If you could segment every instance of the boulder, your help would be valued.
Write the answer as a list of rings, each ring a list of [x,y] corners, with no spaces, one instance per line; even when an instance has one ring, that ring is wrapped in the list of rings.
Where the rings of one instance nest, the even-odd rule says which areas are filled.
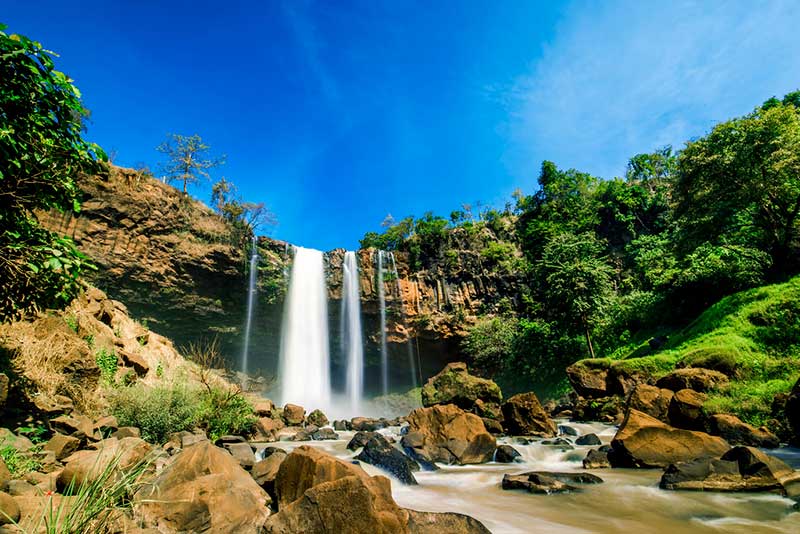
[[[150,369],[149,365],[146,359],[140,354],[122,350],[118,352],[125,366],[132,368],[138,377],[145,377],[148,373]]]
[[[279,499],[279,512],[271,516],[265,526],[265,532],[272,534],[290,534],[301,532],[400,534],[433,534],[443,532],[458,534],[485,534],[489,532],[477,520],[457,514],[439,514],[406,510],[397,506],[392,497],[389,480],[381,476],[371,477],[358,466],[342,461],[311,447],[301,446],[288,455],[281,465],[276,480],[275,489]]]
[[[349,421],[343,420],[337,420],[333,422],[333,427],[335,431],[346,431],[351,430],[351,426]]]
[[[12,478],[11,474],[5,462],[1,456],[0,459],[0,491],[4,490],[7,486],[8,483]]]
[[[111,434],[111,437],[119,439],[123,439],[129,437],[133,437],[138,438],[141,436],[141,432],[139,428],[130,426],[125,427],[121,427],[117,430]]]
[[[617,395],[626,398],[639,385],[648,383],[651,378],[650,373],[637,369],[628,367],[625,361],[615,362],[610,368],[607,380],[609,395]]]
[[[387,427],[388,426],[385,420],[362,417],[356,417],[350,420],[350,429],[356,431],[376,431]]]
[[[49,441],[44,445],[43,449],[52,451],[55,455],[56,460],[60,461],[77,451],[80,446],[80,440],[76,438],[58,433],[55,433]]]
[[[287,456],[286,452],[282,450],[278,450],[255,464],[251,470],[251,474],[253,478],[271,497],[275,497],[275,492],[274,485],[280,466]]]
[[[669,422],[669,407],[674,395],[672,390],[644,384],[640,384],[632,391],[627,403],[627,408],[637,410],[657,419],[664,422]]]
[[[559,435],[578,436],[578,430],[572,426],[564,425],[558,425],[557,430]]]
[[[737,492],[741,491],[752,492],[768,492],[777,493],[790,498],[800,496],[800,474],[779,459],[766,454],[753,447],[734,447],[718,458],[701,458],[686,462],[668,465],[659,483],[662,489]]]
[[[575,444],[583,446],[598,446],[602,444],[600,439],[595,433],[589,433],[591,434],[581,435],[575,440]]]
[[[575,391],[580,397],[589,398],[599,398],[608,396],[607,380],[609,369],[608,363],[603,360],[583,360],[567,367],[566,372],[571,385]]]
[[[501,421],[503,418],[501,406],[499,403],[493,402],[487,402],[481,399],[477,399],[472,407],[472,411],[481,417]]]
[[[582,398],[578,398],[573,406],[572,417],[572,421],[599,421],[618,424],[624,419],[624,405],[622,397],[615,395],[614,396],[592,399]]]
[[[581,463],[585,469],[589,469],[610,468],[611,466],[608,457],[608,452],[595,449],[591,449]]]
[[[265,417],[267,418],[272,416],[273,411],[275,408],[274,404],[271,400],[264,398],[259,398],[253,401],[253,414],[260,418]]]
[[[521,455],[516,449],[509,445],[500,445],[495,452],[494,461],[501,463],[512,463],[521,459]]]
[[[108,437],[119,429],[119,424],[117,418],[112,415],[108,415],[99,418],[94,422],[93,427],[95,431],[99,432],[101,437]]]
[[[18,435],[5,428],[0,428],[0,443],[3,446],[9,446],[21,452],[26,452],[32,449],[34,446],[33,442],[28,438],[22,435]]]
[[[17,503],[13,497],[7,493],[3,492],[0,492],[0,525],[13,524],[20,520],[20,509]]]
[[[92,420],[88,417],[80,415],[72,416],[63,415],[49,420],[49,424],[52,431],[71,436],[83,441],[94,437],[94,425]]]
[[[580,491],[580,488],[574,484],[594,484],[604,482],[601,478],[589,473],[568,473],[546,472],[529,472],[516,475],[508,474],[504,475],[501,486],[503,490],[524,489],[531,493],[542,494],[548,494]]]
[[[292,404],[286,404],[283,409],[283,418],[287,425],[294,426],[303,424],[305,420],[305,409],[301,406],[296,405]]]
[[[777,448],[780,444],[779,438],[765,427],[756,428],[742,421],[736,416],[729,414],[715,414],[708,418],[708,427],[711,434],[720,436],[730,443],[736,445],[752,446],[762,448]]]
[[[327,440],[338,440],[339,436],[332,428],[326,427],[327,428],[322,428],[315,431],[311,434],[311,438],[316,441]]]
[[[703,406],[707,399],[706,395],[690,389],[682,389],[675,393],[669,405],[669,420],[671,425],[679,428],[691,430],[705,430],[705,414],[703,410]]]
[[[429,463],[440,462],[450,464],[471,464],[484,463],[492,460],[496,446],[496,439],[487,432],[481,419],[476,415],[465,412],[454,405],[437,405],[432,407],[416,409],[408,417],[408,433],[402,438],[402,445],[414,458]]]
[[[330,424],[328,419],[321,410],[315,408],[306,418],[306,423],[314,425],[321,428]]]
[[[482,420],[487,431],[493,434],[503,434],[504,430],[502,424],[498,420],[482,417],[481,420]]]
[[[374,436],[377,432],[372,432],[358,431],[351,439],[348,443],[346,447],[349,450],[354,451],[365,446],[369,439]]]
[[[534,435],[544,437],[550,437],[556,435],[556,426],[552,419],[548,416],[534,393],[530,392],[514,395],[503,404],[502,409],[504,418],[503,425],[507,433],[515,435]]]
[[[689,461],[698,458],[720,456],[730,448],[724,439],[701,432],[674,428],[656,419],[636,410],[630,410],[624,422],[611,442],[611,450],[608,455],[609,461],[613,467],[665,467],[672,463]]]
[[[125,438],[121,440],[110,438],[96,444],[97,449],[87,449],[76,452],[63,460],[65,467],[57,477],[57,487],[62,493],[69,488],[76,489],[85,484],[93,482],[101,478],[105,470],[115,464],[117,471],[124,471],[146,460],[151,451],[151,446],[139,438]]]
[[[146,485],[137,494],[134,501],[134,509],[146,527],[156,528],[163,533],[192,532],[260,534],[269,514],[268,505],[271,499],[265,492],[229,453],[207,441],[203,441],[188,447],[175,456],[174,461],[163,469],[151,484]]]
[[[418,463],[393,446],[379,433],[373,433],[371,437],[366,442],[362,450],[356,457],[357,460],[376,466],[388,472],[401,482],[408,485],[416,485],[417,482],[413,474],[414,471],[418,471],[420,467]]]
[[[498,404],[502,402],[502,394],[498,385],[491,380],[477,377],[469,374],[465,362],[455,362],[449,364],[441,371],[426,382],[421,391],[422,403],[424,407],[445,404],[453,404],[465,410],[470,410],[478,399],[485,402]]]
[[[281,419],[274,419],[267,417],[260,417],[257,421],[255,427],[256,439],[263,441],[277,441],[277,433],[286,426]]]
[[[250,444],[246,442],[237,442],[235,443],[226,443],[224,447],[233,457],[239,464],[244,469],[248,470],[252,469],[255,463],[255,456],[254,451]]]
[[[661,378],[656,382],[656,387],[668,389],[674,392],[677,392],[684,389],[688,389],[703,393],[722,387],[728,384],[729,380],[727,376],[721,372],[702,368],[684,368],[682,369],[677,369]]]
[[[409,519],[407,525],[409,534],[492,534],[481,522],[469,516],[456,513],[444,513],[422,512],[411,510],[406,510]]]
[[[48,419],[62,415],[69,415],[74,409],[74,404],[71,398],[61,395],[49,395],[41,394],[34,397],[33,402],[36,408]]]

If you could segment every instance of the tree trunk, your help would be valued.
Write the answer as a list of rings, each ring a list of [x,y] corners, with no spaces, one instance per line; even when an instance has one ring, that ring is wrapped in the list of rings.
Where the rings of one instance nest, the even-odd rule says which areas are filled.
[[[590,330],[589,326],[585,318],[582,318],[584,329],[585,337],[590,358],[594,359],[595,355],[591,339]]]

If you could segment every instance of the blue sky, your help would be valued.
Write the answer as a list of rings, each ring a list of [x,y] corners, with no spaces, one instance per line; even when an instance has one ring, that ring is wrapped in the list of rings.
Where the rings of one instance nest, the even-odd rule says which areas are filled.
[[[748,112],[766,98],[800,88],[800,3],[791,1],[561,2],[508,1],[380,2],[373,0],[341,2],[284,1],[57,1],[6,1],[0,16],[12,32],[24,33],[60,54],[59,67],[75,79],[93,116],[87,136],[116,154],[116,162],[129,167],[143,162],[155,168],[160,156],[154,149],[169,132],[201,135],[228,162],[214,174],[235,181],[246,200],[266,202],[280,220],[272,236],[313,248],[355,247],[365,231],[378,230],[385,216],[419,215],[429,210],[446,215],[464,203],[503,204],[517,187],[532,193],[543,158],[609,178],[621,174],[630,155],[702,135],[716,122]],[[208,201],[208,185],[193,190],[199,198]]]

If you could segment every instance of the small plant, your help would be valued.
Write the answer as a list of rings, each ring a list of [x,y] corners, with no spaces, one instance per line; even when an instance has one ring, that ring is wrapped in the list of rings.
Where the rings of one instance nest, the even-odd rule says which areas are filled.
[[[110,351],[104,348],[101,348],[96,352],[95,357],[96,362],[101,372],[101,378],[107,383],[113,385],[115,382],[115,377],[118,366],[118,361],[116,353],[114,351]]]
[[[135,426],[141,430],[142,438],[151,443],[163,444],[171,433],[192,429],[197,425],[199,404],[199,394],[180,384],[161,385],[153,387],[136,384],[135,385],[115,391],[111,399],[111,409],[121,426]]]
[[[199,414],[199,426],[207,431],[210,439],[215,440],[224,435],[232,434],[236,435],[249,432],[253,427],[256,421],[253,415],[253,408],[238,388],[228,390],[221,388],[213,388],[202,395]]]
[[[0,456],[14,479],[23,477],[29,473],[36,471],[41,467],[41,463],[35,455],[41,451],[41,445],[37,445],[26,452],[22,452],[11,445],[4,444],[4,442],[0,442]]]
[[[89,348],[92,349],[94,348],[94,336],[90,334],[85,336],[84,335],[84,340],[85,340]]]
[[[159,361],[156,370],[156,375],[158,378],[162,378],[164,373],[164,369],[162,364],[163,363]]]
[[[18,427],[17,433],[25,436],[29,439],[35,444],[43,443],[45,440],[44,436],[48,433],[47,428],[42,425],[37,425],[33,426]]]
[[[66,315],[65,317],[64,315],[64,320],[68,326],[73,332],[77,333],[78,331],[78,323],[76,317],[73,315]]]

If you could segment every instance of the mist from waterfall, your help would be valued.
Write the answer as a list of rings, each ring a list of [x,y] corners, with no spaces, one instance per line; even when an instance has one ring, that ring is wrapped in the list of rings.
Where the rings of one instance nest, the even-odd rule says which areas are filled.
[[[364,356],[360,306],[360,288],[356,253],[352,251],[347,251],[344,256],[343,269],[342,307],[341,333],[342,351],[346,356],[346,393],[351,409],[355,413],[360,410],[363,399],[364,379]]]
[[[407,348],[409,365],[412,381],[411,383],[413,388],[417,388],[421,381],[421,377],[415,354],[410,335],[407,340]],[[408,330],[402,296],[402,288],[393,252],[389,252],[389,257],[391,268],[391,273],[397,284],[397,297],[402,318],[408,332]]]
[[[296,403],[309,409],[329,407],[331,399],[327,298],[323,252],[296,246],[281,331],[279,381],[282,401]]]
[[[247,305],[247,311],[241,365],[241,371],[246,376],[248,369],[248,365],[250,338],[252,319],[254,310],[255,296],[257,292],[256,284],[257,278],[257,269],[256,269],[258,258],[257,241],[257,237],[253,235],[251,247],[251,253],[249,265],[249,275]]]
[[[377,257],[377,273],[380,316],[381,352],[381,376],[382,394],[387,395],[389,391],[388,354],[386,324],[386,308],[384,278],[384,268],[385,254],[383,250],[379,250]]]

